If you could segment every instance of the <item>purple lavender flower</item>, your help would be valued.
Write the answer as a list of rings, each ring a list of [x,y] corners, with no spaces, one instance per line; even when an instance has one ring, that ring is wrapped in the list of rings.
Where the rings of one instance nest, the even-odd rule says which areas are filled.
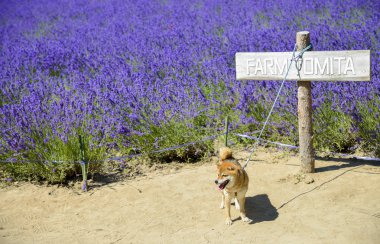
[[[170,1],[131,1],[117,0],[112,2],[92,1],[66,3],[45,1],[1,1],[0,30],[2,38],[0,48],[0,153],[9,154],[35,150],[40,137],[46,145],[56,138],[67,144],[76,135],[78,128],[92,137],[94,146],[105,145],[104,141],[121,138],[123,144],[131,145],[130,137],[151,134],[151,126],[165,126],[170,120],[179,123],[191,120],[201,113],[210,118],[204,122],[204,128],[216,128],[225,115],[223,111],[228,110],[236,115],[236,125],[249,125],[260,126],[267,111],[267,103],[273,100],[279,83],[275,81],[242,82],[235,80],[234,56],[236,52],[290,51],[294,45],[295,33],[302,29],[309,29],[315,50],[371,49],[372,77],[371,82],[313,82],[313,111],[319,110],[327,101],[332,103],[331,109],[339,108],[353,119],[356,127],[362,122],[357,114],[357,102],[367,103],[380,97],[379,65],[380,61],[378,30],[380,2],[375,0],[348,1],[344,4],[336,0],[309,1],[306,5],[301,0],[291,1],[260,0],[252,4],[244,1],[222,2],[216,1],[186,2]],[[297,114],[296,82],[287,82],[283,91],[284,98],[276,108],[278,115]],[[283,122],[270,125],[287,135],[289,126],[295,122],[288,118]],[[258,104],[263,106],[262,111],[258,111]],[[189,130],[196,128],[189,123]]]

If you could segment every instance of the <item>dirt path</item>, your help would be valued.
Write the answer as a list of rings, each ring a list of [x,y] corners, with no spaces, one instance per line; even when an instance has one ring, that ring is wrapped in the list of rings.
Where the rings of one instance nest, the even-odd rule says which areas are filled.
[[[224,225],[224,211],[219,209],[220,195],[213,183],[215,172],[215,164],[209,163],[199,166],[187,166],[174,172],[164,172],[153,174],[133,180],[115,183],[91,190],[87,193],[79,193],[74,190],[55,186],[45,187],[28,184],[7,187],[0,190],[0,243],[335,243],[380,243],[380,166],[358,164],[353,161],[343,160],[317,161],[318,172],[312,176],[315,182],[308,184],[301,182],[297,183],[297,177],[286,177],[298,171],[297,157],[283,154],[259,152],[247,169],[251,180],[247,201],[247,214],[254,221],[250,224],[244,223],[238,218],[238,213],[233,207],[232,214],[234,222],[232,226]],[[240,153],[238,157],[244,158],[247,153]]]

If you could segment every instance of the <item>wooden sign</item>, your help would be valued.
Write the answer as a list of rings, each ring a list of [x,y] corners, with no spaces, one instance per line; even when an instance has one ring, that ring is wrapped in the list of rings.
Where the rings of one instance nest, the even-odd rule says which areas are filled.
[[[355,50],[353,51],[317,51],[305,52],[302,59],[298,59],[298,66],[301,67],[299,75],[293,60],[286,80],[293,80],[308,81],[312,80],[325,81],[369,81],[371,77],[370,72],[370,50]],[[283,80],[291,60],[292,52],[266,52],[254,53],[240,52],[235,55],[236,61],[236,80]]]
[[[301,31],[296,33],[296,46],[298,52],[294,55],[297,57],[300,51],[304,52],[301,57],[295,59],[292,52],[274,52],[252,53],[242,52],[236,53],[235,59],[236,63],[236,80],[285,80],[296,80],[298,87],[298,119],[299,135],[300,173],[310,173],[315,172],[315,159],[313,143],[312,114],[312,102],[311,81],[315,80],[320,81],[370,81],[370,50],[342,51],[311,51],[307,49],[310,43],[310,33],[307,31]],[[270,118],[270,111],[266,121]],[[265,122],[262,131],[264,130],[266,124]],[[286,72],[290,66],[289,73]],[[274,102],[272,109],[276,103]]]

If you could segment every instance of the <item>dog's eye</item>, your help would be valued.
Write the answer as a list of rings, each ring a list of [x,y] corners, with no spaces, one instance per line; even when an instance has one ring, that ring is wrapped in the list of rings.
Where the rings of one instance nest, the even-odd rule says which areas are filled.
[[[223,174],[222,177],[227,177],[227,175]]]

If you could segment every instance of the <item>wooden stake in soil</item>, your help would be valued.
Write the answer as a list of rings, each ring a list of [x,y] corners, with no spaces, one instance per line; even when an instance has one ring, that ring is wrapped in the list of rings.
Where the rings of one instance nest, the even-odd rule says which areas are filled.
[[[297,81],[298,89],[298,119],[299,129],[300,161],[301,167],[300,169],[301,173],[313,173],[315,170],[315,161],[313,143],[312,118],[312,102],[311,85],[311,81]],[[310,43],[310,35],[308,31],[300,31],[302,32],[297,32],[296,37],[297,51],[300,51],[307,47]]]
[[[85,146],[84,142],[83,137],[82,135],[79,135],[80,151],[81,164],[82,172],[82,179],[83,177],[82,185],[82,189],[83,191],[87,191],[87,177],[88,165],[86,161],[85,150]]]
[[[228,129],[229,124],[229,120],[228,115],[225,119],[225,147],[229,146],[228,145],[228,137],[229,127]]]

